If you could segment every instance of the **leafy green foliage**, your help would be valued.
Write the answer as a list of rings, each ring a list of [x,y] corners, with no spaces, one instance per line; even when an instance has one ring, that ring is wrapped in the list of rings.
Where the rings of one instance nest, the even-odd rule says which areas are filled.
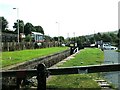
[[[117,35],[118,37],[118,48],[120,51],[120,28]]]
[[[103,34],[102,37],[103,42],[111,42],[112,41],[112,37],[108,34]]]
[[[55,41],[58,41],[58,37],[53,37],[54,42]]]
[[[119,39],[120,37],[120,28],[118,31],[117,37],[118,36]]]
[[[99,33],[93,35],[85,36],[88,37],[89,40],[91,44],[95,43],[95,42],[103,40],[101,41],[105,42],[109,42],[114,45],[117,45],[118,43],[118,34],[117,36],[116,32],[110,32],[106,33],[101,33],[103,34]]]
[[[17,33],[18,31],[18,25],[19,23],[19,33],[24,33],[24,24],[23,20],[17,20],[14,24],[13,28],[15,28],[15,33]]]
[[[63,42],[64,41],[64,37],[63,36],[59,36],[58,38],[60,42]]]
[[[53,40],[50,36],[46,35],[44,35],[46,43],[47,42],[51,42]]]
[[[99,41],[102,40],[102,35],[99,33],[95,34],[94,33],[94,37],[95,41]]]
[[[28,34],[25,38],[25,41],[28,42],[32,41],[32,37],[29,35]]]
[[[7,27],[8,27],[8,22],[4,17],[0,17],[0,21],[2,24],[2,32],[5,32]]]
[[[25,35],[31,34],[32,31],[35,31],[34,26],[30,23],[26,23],[24,27],[24,31]]]
[[[34,29],[35,27],[35,32],[38,32],[44,34],[44,31],[42,27],[40,26],[35,26]]]

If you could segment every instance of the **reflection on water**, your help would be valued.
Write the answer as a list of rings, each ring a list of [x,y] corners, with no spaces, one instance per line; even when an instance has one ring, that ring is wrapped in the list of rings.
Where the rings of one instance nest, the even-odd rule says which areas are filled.
[[[105,50],[104,53],[104,64],[110,64],[119,63],[120,61],[120,53],[116,52],[112,50]],[[120,89],[120,71],[116,71],[118,72],[111,72],[103,73],[104,78],[109,82],[113,84],[115,87]]]
[[[119,75],[120,77],[120,71],[118,72],[113,72],[103,73],[104,78],[109,82],[113,84],[114,86],[118,88],[119,84],[120,85],[119,81],[120,79]]]

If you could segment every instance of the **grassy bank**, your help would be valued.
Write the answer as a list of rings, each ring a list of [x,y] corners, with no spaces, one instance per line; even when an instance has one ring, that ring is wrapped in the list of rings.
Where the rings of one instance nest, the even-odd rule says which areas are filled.
[[[67,50],[65,49],[69,49],[66,47],[54,47],[50,48],[45,48],[41,49],[27,50],[16,51],[8,52],[2,52],[2,67],[3,67],[15,64],[24,62],[30,60],[34,58],[45,56],[56,53],[62,51]]]
[[[117,52],[120,52],[120,50],[117,50]]]
[[[62,65],[62,67],[66,66],[64,67],[71,66],[81,66],[90,65],[94,65],[99,64],[103,62],[104,58],[103,56],[104,56],[102,51],[98,49],[93,49],[87,48],[89,49],[85,49],[81,51],[79,51],[81,52],[74,57],[76,58],[74,58],[71,60],[70,60]]]
[[[99,73],[94,73],[90,74],[82,74],[78,75],[80,74],[68,75],[60,75],[51,77],[51,78],[52,79],[48,80],[47,85],[48,88],[96,88],[100,89],[100,87],[98,85],[93,79],[95,79],[99,78]],[[104,55],[102,51],[98,49],[89,48],[82,50],[81,49],[80,53],[79,53],[75,56],[76,57],[64,63],[64,64],[60,66],[58,67],[63,67],[78,66],[90,65],[101,64],[99,63],[103,62],[104,58]]]

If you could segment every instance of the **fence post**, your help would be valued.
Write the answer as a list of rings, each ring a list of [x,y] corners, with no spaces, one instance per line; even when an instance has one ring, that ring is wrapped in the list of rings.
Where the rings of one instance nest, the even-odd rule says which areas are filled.
[[[22,71],[16,73],[17,83],[16,81],[17,84],[17,88],[16,86],[17,90],[19,90],[20,89],[21,81],[25,79],[26,77],[26,72]]]
[[[16,88],[17,89],[19,90],[20,88],[21,81],[22,79],[21,78],[17,78],[17,82],[16,85],[17,83]]]
[[[7,44],[7,51],[9,51],[9,41]]]
[[[37,68],[37,81],[38,83],[37,90],[46,90],[46,68],[44,64],[39,64]]]

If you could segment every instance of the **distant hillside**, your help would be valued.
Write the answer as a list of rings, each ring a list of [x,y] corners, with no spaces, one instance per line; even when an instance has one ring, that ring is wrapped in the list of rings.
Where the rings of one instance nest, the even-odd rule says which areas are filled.
[[[111,33],[118,34],[118,30],[116,30],[114,31],[103,32],[99,32],[95,33],[95,34],[99,33],[102,34],[106,34]],[[94,36],[95,35],[93,34],[89,34],[91,35],[84,35],[90,37]]]
[[[102,34],[112,33],[117,34],[118,32],[118,30],[114,30],[116,31],[112,31],[104,32],[99,32]]]
[[[87,39],[93,38],[94,36],[96,34],[96,35],[99,33],[100,33],[102,36],[103,34],[110,34],[110,33],[113,33],[116,34],[115,37],[117,37],[117,34],[118,34],[118,30],[115,30],[116,31],[98,32],[94,34],[90,34],[90,35],[84,35],[84,36]],[[114,41],[116,43],[116,41],[114,37],[114,40],[111,41]],[[108,38],[106,40],[108,41]],[[113,38],[112,39],[113,39]]]

